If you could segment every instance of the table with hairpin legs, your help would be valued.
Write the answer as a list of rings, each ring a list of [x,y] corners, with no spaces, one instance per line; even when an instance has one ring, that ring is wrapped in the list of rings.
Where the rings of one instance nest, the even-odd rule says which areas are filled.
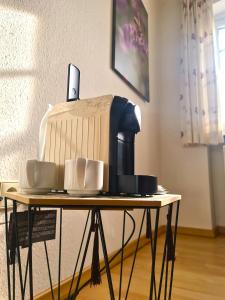
[[[63,299],[61,293],[62,238],[63,210],[87,210],[87,216],[79,249],[76,257],[74,269],[70,285],[66,299],[77,299],[78,295],[87,284],[97,284],[101,281],[100,277],[101,273],[106,272],[110,299],[115,300],[115,290],[111,275],[110,264],[116,257],[120,256],[120,263],[119,286],[117,299],[122,299],[122,289],[125,296],[123,299],[129,299],[129,292],[131,283],[135,273],[135,264],[144,227],[146,220],[146,236],[149,240],[151,259],[149,263],[151,270],[149,286],[149,293],[145,299],[156,300],[161,299],[163,291],[164,300],[171,299],[173,282],[177,229],[181,196],[172,194],[160,195],[155,195],[151,197],[116,197],[104,196],[84,198],[68,196],[67,194],[30,195],[9,192],[4,195],[5,207],[5,224],[6,246],[7,273],[8,287],[8,300],[15,299],[19,292],[21,300],[29,297],[29,299],[34,299],[33,278],[33,252],[32,248],[34,235],[33,228],[35,217],[42,209],[50,209],[57,208],[59,216],[59,225],[58,278],[57,287],[53,286],[52,275],[47,244],[47,240],[43,240],[51,294],[51,299]],[[102,218],[102,210],[119,210],[123,212],[121,247],[114,255],[109,257]],[[123,284],[123,273],[124,251],[135,232],[135,220],[130,211],[134,209],[138,209],[142,211],[141,222],[139,228],[128,281],[125,288]],[[104,260],[104,266],[101,268],[98,262],[98,253],[93,253],[91,278],[85,282],[81,284],[82,275],[92,234],[94,234],[94,243],[93,252],[98,251],[98,238],[100,238]],[[18,204],[23,204],[26,208],[27,247],[27,258],[24,265],[21,258],[21,251],[25,251],[19,242],[20,238],[18,228]],[[166,219],[164,223],[166,223],[165,238],[162,251],[161,270],[157,279],[156,276],[156,257],[158,249],[157,245],[160,213],[163,208],[167,210]],[[127,216],[132,220],[133,228],[129,238],[125,241],[126,223]],[[9,220],[9,215],[8,200],[13,200],[13,211]],[[18,279],[16,274],[16,267],[18,267]],[[20,291],[16,291],[16,286],[20,287]],[[173,218],[173,211],[175,207],[175,213]],[[15,285],[17,280],[20,285]],[[161,217],[165,216],[164,212]],[[10,222],[12,226],[10,230]]]

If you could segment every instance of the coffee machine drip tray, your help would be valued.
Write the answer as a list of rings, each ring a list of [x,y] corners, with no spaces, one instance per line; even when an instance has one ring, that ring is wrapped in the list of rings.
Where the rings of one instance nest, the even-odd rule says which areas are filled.
[[[153,176],[141,175],[117,175],[118,181],[118,189],[121,194],[132,195],[137,195],[146,196],[155,194],[157,191],[157,177]]]

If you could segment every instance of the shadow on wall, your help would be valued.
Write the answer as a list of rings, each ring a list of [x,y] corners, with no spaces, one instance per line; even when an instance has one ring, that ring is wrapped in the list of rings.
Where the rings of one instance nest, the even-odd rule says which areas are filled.
[[[12,176],[16,176],[15,169],[8,171],[4,169],[4,161],[7,161],[7,166],[10,164],[16,168],[15,162],[22,158],[20,152],[29,133],[32,121],[32,115],[34,111],[33,100],[35,93],[36,62],[34,56],[37,40],[38,20],[34,15],[24,12],[8,8],[1,7],[0,12],[0,33],[1,37],[0,42],[0,83],[1,87],[0,92],[0,112],[1,116],[0,121],[0,142],[1,146],[0,157],[0,178],[6,175],[8,179]],[[10,175],[10,171],[14,174]]]

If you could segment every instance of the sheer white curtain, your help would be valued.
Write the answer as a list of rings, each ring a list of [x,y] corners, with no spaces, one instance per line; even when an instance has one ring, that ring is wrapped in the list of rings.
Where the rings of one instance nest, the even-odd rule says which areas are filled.
[[[182,46],[181,69],[182,89],[180,97],[181,117],[182,128],[181,133],[182,140],[184,144],[218,144],[223,142],[222,126],[220,108],[218,98],[216,76],[216,70],[214,54],[214,50],[213,31],[214,27],[213,8],[213,0],[182,0]]]

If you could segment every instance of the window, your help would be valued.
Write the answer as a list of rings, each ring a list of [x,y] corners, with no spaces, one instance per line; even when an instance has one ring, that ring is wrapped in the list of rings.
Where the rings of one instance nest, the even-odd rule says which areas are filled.
[[[217,27],[217,41],[218,39],[217,45],[218,49],[219,67],[220,71],[223,75],[225,72],[225,25],[222,27]]]
[[[217,64],[218,82],[219,94],[221,106],[223,125],[223,130],[225,133],[225,13],[221,14],[217,15],[219,16],[215,16],[216,34],[216,48],[216,58]]]

